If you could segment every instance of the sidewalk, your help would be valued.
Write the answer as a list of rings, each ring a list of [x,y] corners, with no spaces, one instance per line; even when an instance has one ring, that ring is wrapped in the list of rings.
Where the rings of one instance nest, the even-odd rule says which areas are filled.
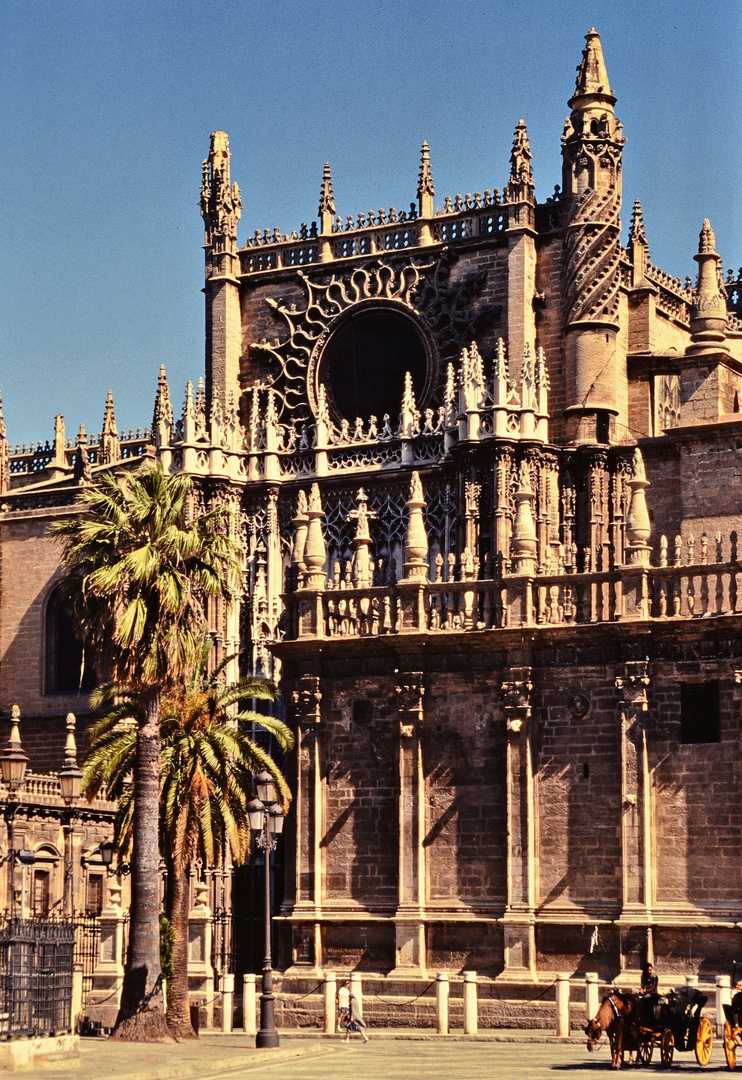
[[[321,1031],[288,1029],[280,1032],[281,1046],[274,1050],[255,1050],[253,1036],[246,1036],[240,1030],[228,1036],[218,1032],[204,1031],[199,1040],[190,1040],[177,1044],[147,1044],[112,1042],[104,1038],[80,1038],[81,1059],[16,1074],[29,1079],[60,1080],[162,1080],[204,1076],[213,1072],[259,1068],[269,1062],[284,1061],[332,1052],[334,1047],[342,1048],[340,1035],[324,1035]],[[561,1039],[545,1031],[498,1029],[487,1030],[476,1036],[464,1036],[460,1029],[441,1037],[429,1029],[371,1029],[367,1032],[371,1040],[442,1042],[485,1042],[578,1044],[584,1042],[584,1035]]]

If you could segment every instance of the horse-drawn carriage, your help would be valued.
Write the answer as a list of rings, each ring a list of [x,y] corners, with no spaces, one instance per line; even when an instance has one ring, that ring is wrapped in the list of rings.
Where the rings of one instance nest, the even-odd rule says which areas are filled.
[[[684,1052],[694,1050],[697,1062],[704,1067],[710,1061],[713,1044],[713,1028],[708,1018],[701,1015],[701,1011],[708,999],[695,988],[684,988],[679,991],[672,991],[660,998],[656,1006],[647,998],[640,1000],[637,1040],[637,1060],[642,1064],[650,1064],[654,1048],[658,1048],[662,1065],[666,1067],[671,1065],[675,1051]]]
[[[699,1065],[707,1065],[710,1059],[713,1043],[713,1030],[709,1019],[700,1014],[708,998],[693,988],[683,988],[658,998],[615,990],[604,999],[595,1017],[588,1021],[585,1031],[588,1036],[588,1049],[594,1050],[603,1031],[607,1032],[610,1041],[613,1067],[620,1068],[623,1064],[625,1052],[635,1052],[639,1064],[650,1064],[656,1046],[660,1056],[661,1064],[666,1067],[671,1065],[675,1051],[694,1051]]]
[[[725,1021],[723,1038],[725,1055],[729,1069],[734,1070],[736,1066],[737,1049],[742,1046],[742,1028],[738,1021],[739,1018],[734,1014],[730,1005],[726,1004],[723,1007],[725,1015]]]

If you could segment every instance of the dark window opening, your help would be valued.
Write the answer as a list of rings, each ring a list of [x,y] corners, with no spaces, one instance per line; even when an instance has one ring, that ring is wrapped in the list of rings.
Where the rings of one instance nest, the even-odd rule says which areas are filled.
[[[604,411],[600,411],[596,413],[596,441],[599,443],[608,443],[609,439],[610,417],[608,412]]]
[[[739,400],[739,395],[736,390],[734,394],[733,409],[733,413],[739,413],[740,409]]]
[[[50,875],[49,871],[43,870],[35,870],[33,876],[33,884],[32,905],[33,913],[38,917],[45,917],[49,915],[50,879]]]
[[[426,383],[427,361],[423,341],[409,318],[397,312],[374,308],[348,315],[329,339],[322,355],[319,378],[326,388],[329,406],[335,417],[353,422],[358,417],[367,420],[372,415],[377,417],[379,430],[385,413],[390,415],[393,429],[397,426],[402,400],[406,372],[410,372],[418,406]]]
[[[373,719],[373,707],[372,702],[366,699],[358,699],[353,702],[352,710],[353,722],[362,726],[370,724]]]
[[[86,913],[94,915],[99,915],[103,907],[103,874],[90,874],[87,879],[86,902]]]
[[[590,774],[590,770],[589,763],[585,762],[583,764],[583,779],[589,779]]]
[[[686,744],[715,743],[720,741],[719,699],[718,681],[704,683],[693,683],[681,684],[681,743]]]
[[[49,599],[46,615],[46,694],[70,694],[89,693],[97,684],[97,679],[88,649],[84,649],[72,618],[66,609],[58,590]]]

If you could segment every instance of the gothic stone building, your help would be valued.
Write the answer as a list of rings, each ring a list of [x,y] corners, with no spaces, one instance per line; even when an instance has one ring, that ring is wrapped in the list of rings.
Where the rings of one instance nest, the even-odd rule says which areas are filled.
[[[290,234],[260,231],[238,248],[239,188],[230,179],[228,137],[215,132],[201,182],[206,256],[206,370],[175,423],[165,373],[161,372],[152,433],[118,437],[110,403],[99,439],[3,454],[0,702],[6,711],[16,699],[39,731],[82,700],[68,693],[53,632],[56,549],[43,530],[95,471],[155,454],[167,470],[193,473],[202,503],[229,502],[245,545],[242,605],[210,612],[218,651],[247,647],[255,671],[277,677],[297,739],[280,929],[280,963],[290,978],[338,967],[422,980],[429,972],[471,969],[508,984],[560,971],[631,972],[649,956],[666,976],[724,973],[742,953],[740,754],[742,567],[739,561],[742,457],[740,279],[723,275],[710,224],[701,228],[695,283],[676,280],[651,262],[639,202],[634,202],[627,248],[620,243],[622,131],[596,31],[589,31],[562,138],[563,184],[544,202],[536,197],[526,125],[518,121],[505,187],[436,201],[429,147],[423,143],[416,200],[407,208],[338,216],[328,165],[322,179],[318,221]]]

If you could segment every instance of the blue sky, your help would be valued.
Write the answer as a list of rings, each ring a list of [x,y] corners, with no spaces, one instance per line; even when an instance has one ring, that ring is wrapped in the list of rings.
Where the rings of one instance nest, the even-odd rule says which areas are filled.
[[[368,0],[364,3],[320,0],[5,0],[0,8],[0,93],[3,104],[3,195],[0,201],[0,392],[11,442],[51,438],[55,413],[63,412],[69,435],[82,423],[99,432],[107,389],[113,389],[119,428],[150,423],[159,364],[165,362],[177,412],[187,380],[203,373],[203,233],[197,204],[201,165],[213,129],[230,133],[232,175],[243,191],[240,244],[257,228],[291,230],[316,217],[323,163],[330,160],[338,214],[391,206],[404,207],[415,197],[420,144],[429,141],[437,198],[505,185],[514,126],[523,116],[531,138],[537,197],[543,201],[561,179],[560,137],[586,32],[597,27],[627,140],[624,157],[624,238],[633,198],[641,198],[652,260],[680,278],[692,272],[702,218],[710,217],[725,266],[742,266],[742,156],[738,110],[742,69],[742,5],[739,0],[587,2],[580,0]]]

